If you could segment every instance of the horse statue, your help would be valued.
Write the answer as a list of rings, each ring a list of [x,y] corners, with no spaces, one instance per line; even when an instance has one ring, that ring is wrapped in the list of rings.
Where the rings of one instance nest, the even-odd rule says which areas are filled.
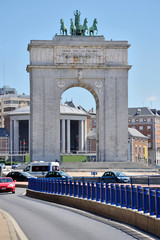
[[[88,22],[87,17],[86,19],[85,17],[83,26],[80,26],[81,35],[84,36],[85,36],[85,35],[86,30],[88,34],[88,24],[87,26]]]
[[[70,34],[72,35],[76,35],[76,27],[72,18],[70,20],[71,25],[70,26]]]
[[[89,33],[90,37],[92,34],[94,37],[94,31],[97,30],[97,31],[96,35],[98,33],[97,24],[98,23],[96,17],[93,22],[92,28],[91,26],[89,29]]]
[[[64,32],[67,36],[67,28],[64,23],[64,20],[62,19],[60,19],[61,26],[60,31],[60,35],[62,33],[64,36]]]

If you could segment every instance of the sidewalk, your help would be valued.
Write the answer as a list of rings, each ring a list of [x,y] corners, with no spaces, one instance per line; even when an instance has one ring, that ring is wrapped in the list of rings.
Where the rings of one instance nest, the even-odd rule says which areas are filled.
[[[0,239],[3,240],[18,240],[17,235],[13,226],[9,218],[8,214],[4,211],[0,209],[0,224],[1,228],[0,233]]]
[[[13,218],[10,214],[5,211],[1,209],[0,210],[0,240],[28,240],[28,239],[20,228],[16,221]],[[26,188],[28,186],[28,182],[16,182],[16,186],[19,187]]]

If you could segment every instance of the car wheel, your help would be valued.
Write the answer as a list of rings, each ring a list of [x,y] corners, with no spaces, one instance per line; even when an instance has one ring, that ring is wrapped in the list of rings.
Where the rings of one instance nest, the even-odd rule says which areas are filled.
[[[15,194],[15,191],[12,191],[12,194]]]

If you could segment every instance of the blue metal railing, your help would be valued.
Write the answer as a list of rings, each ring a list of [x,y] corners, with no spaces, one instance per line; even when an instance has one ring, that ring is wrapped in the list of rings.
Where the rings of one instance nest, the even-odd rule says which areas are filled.
[[[43,192],[53,194],[64,195],[79,198],[86,199],[107,204],[109,204],[133,209],[137,209],[137,211],[142,211],[145,213],[149,213],[151,216],[154,215],[158,218],[160,218],[160,190],[148,189],[147,187],[124,185],[113,184],[99,183],[80,181],[57,180],[40,178],[35,179],[31,178],[28,184],[28,189],[40,192]]]

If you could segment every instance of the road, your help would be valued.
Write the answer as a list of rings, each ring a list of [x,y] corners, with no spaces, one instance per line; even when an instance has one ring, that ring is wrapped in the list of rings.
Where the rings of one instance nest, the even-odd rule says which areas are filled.
[[[51,203],[46,202],[39,200],[30,198],[24,195],[25,189],[16,188],[16,194],[6,193],[0,194],[0,208],[8,213],[16,220],[20,227],[27,236],[29,240],[87,240],[115,239],[122,240],[126,239],[129,240],[137,239],[130,235],[109,225],[113,224],[107,224],[108,220],[102,221],[97,217],[90,214],[85,213],[81,211]]]

